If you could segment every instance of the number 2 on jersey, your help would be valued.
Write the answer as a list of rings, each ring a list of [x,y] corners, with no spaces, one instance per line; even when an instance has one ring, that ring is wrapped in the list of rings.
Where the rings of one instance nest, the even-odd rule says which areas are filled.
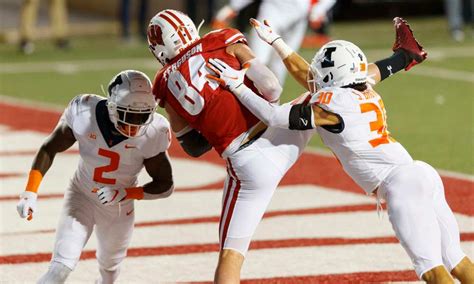
[[[369,143],[373,146],[371,147],[376,147],[382,144],[387,144],[391,142],[396,142],[390,135],[387,129],[386,116],[386,111],[384,107],[383,101],[381,99],[378,101],[379,105],[378,107],[376,103],[366,103],[360,104],[360,108],[362,113],[374,111],[376,114],[376,120],[370,122],[370,131],[377,131],[378,137],[373,139],[369,140]]]
[[[93,178],[94,181],[99,183],[106,184],[110,184],[112,185],[116,183],[116,179],[103,177],[103,173],[112,172],[118,169],[120,159],[120,155],[118,153],[100,148],[99,147],[98,153],[99,155],[110,159],[110,161],[108,165],[103,166],[95,168]]]
[[[187,112],[192,115],[196,115],[200,113],[204,106],[204,98],[199,94],[203,89],[206,83],[214,90],[218,87],[217,83],[208,81],[205,76],[210,73],[205,69],[205,60],[202,55],[198,54],[198,55],[193,56],[188,59],[189,73],[191,84],[190,86],[184,76],[179,71],[170,73],[167,84],[168,88],[176,99]]]

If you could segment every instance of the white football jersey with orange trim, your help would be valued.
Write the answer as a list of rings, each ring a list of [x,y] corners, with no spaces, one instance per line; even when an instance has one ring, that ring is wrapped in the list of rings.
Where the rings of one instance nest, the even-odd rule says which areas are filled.
[[[369,88],[363,93],[350,88],[324,88],[312,96],[310,103],[318,105],[324,109],[340,116],[343,121],[343,128],[340,133],[318,126],[317,130],[323,141],[334,153],[342,165],[347,174],[351,176],[354,181],[369,194],[378,187],[380,183],[396,165],[413,163],[412,158],[402,145],[394,140],[388,132],[386,120],[386,113],[382,99],[373,89]]]
[[[114,125],[107,119],[108,113],[105,104],[107,99],[94,95],[79,95],[72,100],[64,112],[60,120],[65,122],[71,128],[79,146],[80,157],[79,164],[72,181],[78,187],[90,193],[92,189],[102,186],[107,186],[121,188],[135,186],[137,182],[137,177],[143,166],[144,160],[155,156],[167,150],[170,144],[170,125],[166,118],[155,112],[153,120],[146,130],[145,134],[139,137],[131,138],[122,137],[117,140],[117,136],[104,135],[103,132],[106,127],[115,131]],[[95,193],[90,196],[95,197]]]

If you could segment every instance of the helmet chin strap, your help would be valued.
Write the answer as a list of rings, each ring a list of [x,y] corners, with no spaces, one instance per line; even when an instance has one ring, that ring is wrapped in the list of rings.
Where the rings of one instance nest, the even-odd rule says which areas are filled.
[[[102,93],[102,94],[107,97],[108,96],[106,92],[103,84],[100,85]]]
[[[200,32],[200,30],[205,21],[203,18],[198,26],[197,30],[198,36]]]

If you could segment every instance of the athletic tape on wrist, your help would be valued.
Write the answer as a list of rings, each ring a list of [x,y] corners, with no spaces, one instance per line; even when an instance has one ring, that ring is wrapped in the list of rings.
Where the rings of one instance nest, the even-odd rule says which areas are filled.
[[[126,195],[125,199],[135,199],[139,200],[144,198],[144,192],[143,187],[133,187],[131,188],[127,188],[125,189],[126,193]]]
[[[32,192],[37,193],[38,189],[43,177],[42,173],[38,170],[30,170],[28,180],[25,191],[29,191]]]
[[[284,60],[286,58],[292,53],[293,53],[293,50],[285,43],[281,37],[273,41],[272,44],[271,44],[280,57],[280,58]]]

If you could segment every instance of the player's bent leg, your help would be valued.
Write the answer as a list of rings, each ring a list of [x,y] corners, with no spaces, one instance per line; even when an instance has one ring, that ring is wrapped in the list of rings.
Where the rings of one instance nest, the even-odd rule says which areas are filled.
[[[219,283],[227,283],[238,282],[240,277],[240,269],[252,237],[269,203],[278,184],[286,171],[295,161],[288,159],[288,153],[275,148],[271,142],[266,137],[268,131],[250,145],[231,155],[227,160],[228,176],[226,180],[223,196],[223,203],[219,231],[221,250],[220,260],[215,276],[215,281]],[[272,137],[277,136],[270,131],[268,135]]]
[[[98,244],[96,255],[99,265],[100,278],[95,283],[114,283],[118,277],[120,272],[120,264],[126,256],[127,249],[130,243],[133,231],[134,219],[134,208],[133,201],[131,200],[122,203],[118,206],[100,207],[96,214],[96,233]]]
[[[424,273],[423,272],[422,278],[424,281],[430,284],[445,284],[454,283],[454,281],[444,266],[437,266]]]
[[[89,238],[93,230],[94,223],[93,218],[93,210],[91,210],[90,203],[85,196],[73,187],[66,191],[61,215],[56,232],[56,236],[50,269],[44,276],[46,281],[51,277],[60,277],[67,276],[65,272],[67,270],[63,266],[67,267],[69,270],[73,270],[78,262],[83,249]]]
[[[470,261],[466,256],[461,247],[459,228],[454,215],[446,200],[443,185],[441,178],[435,169],[425,162],[419,161],[414,162],[421,166],[424,170],[427,176],[433,181],[435,190],[434,195],[434,207],[440,229],[441,237],[441,247],[443,262],[448,271],[451,271],[454,276],[459,279],[466,277],[472,281],[467,283],[474,283],[474,268],[469,265]],[[471,276],[469,277],[469,271]],[[459,268],[455,270],[456,267]]]
[[[42,284],[65,283],[66,280],[72,270],[72,269],[68,267],[61,263],[54,261],[52,261],[49,267],[47,272],[39,279],[37,283]]]
[[[218,284],[239,283],[240,281],[240,272],[242,265],[244,261],[244,256],[240,252],[230,249],[224,249],[220,252],[218,265],[215,274],[214,283]]]
[[[466,256],[457,264],[451,272],[452,275],[459,280],[462,284],[467,283],[465,284],[470,283],[470,284],[474,283],[474,263]]]
[[[443,262],[441,250],[441,234],[433,204],[434,185],[430,178],[425,176],[424,170],[418,165],[414,163],[413,164],[400,166],[393,170],[383,182],[380,188],[382,192],[382,197],[387,201],[388,215],[390,221],[398,239],[411,258],[417,275],[421,278],[423,274],[439,266],[443,266]],[[434,272],[438,272],[437,268]]]

